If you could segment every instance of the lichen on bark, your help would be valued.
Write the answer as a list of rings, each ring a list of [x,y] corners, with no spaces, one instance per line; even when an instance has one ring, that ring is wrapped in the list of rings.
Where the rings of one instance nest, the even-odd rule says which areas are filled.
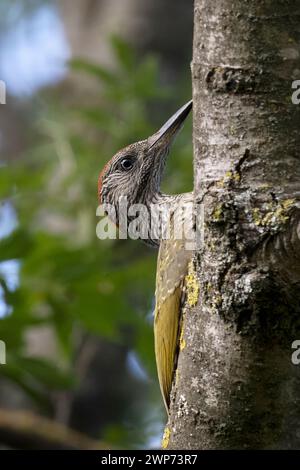
[[[184,320],[185,347],[180,352],[178,362],[178,380],[173,387],[170,413],[168,449],[300,448],[300,368],[291,363],[291,343],[300,337],[300,192],[300,107],[291,102],[292,80],[300,77],[300,1],[255,0],[251,2],[224,0],[217,2],[195,0],[194,50],[192,68],[194,109],[194,147],[195,199],[204,205],[205,228],[204,242],[195,257],[194,274],[200,294],[195,302],[187,302]]]

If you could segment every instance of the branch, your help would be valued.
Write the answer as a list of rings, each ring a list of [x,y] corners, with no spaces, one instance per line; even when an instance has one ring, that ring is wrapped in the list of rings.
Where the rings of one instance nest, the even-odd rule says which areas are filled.
[[[30,449],[38,450],[43,449],[57,450],[55,449],[80,450],[91,449],[95,450],[108,449],[107,445],[100,441],[92,439],[87,436],[76,431],[74,431],[63,425],[46,418],[39,416],[27,411],[15,411],[0,409],[0,442],[13,448]]]

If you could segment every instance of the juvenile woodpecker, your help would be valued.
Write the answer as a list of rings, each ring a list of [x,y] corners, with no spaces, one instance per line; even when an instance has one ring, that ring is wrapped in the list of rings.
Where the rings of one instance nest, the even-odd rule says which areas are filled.
[[[143,239],[146,243],[159,248],[156,277],[156,300],[154,320],[155,353],[159,382],[167,412],[169,407],[172,382],[176,365],[180,330],[181,317],[184,298],[184,279],[187,273],[188,264],[192,256],[191,246],[193,234],[192,210],[193,204],[193,193],[187,193],[176,195],[163,194],[160,190],[160,186],[166,159],[173,141],[193,106],[190,100],[174,114],[156,133],[144,140],[134,143],[119,151],[105,166],[99,176],[98,183],[98,195],[99,203],[105,206],[109,216],[118,226],[121,217],[120,208],[120,198],[126,198],[129,206],[133,204],[142,204],[149,209],[152,216],[151,221],[152,229],[148,231],[148,227],[140,227],[140,232],[144,234]],[[165,208],[169,208],[168,215],[161,220],[160,214],[165,213]],[[140,225],[147,224],[149,219],[141,217]],[[132,220],[128,217],[128,223]]]

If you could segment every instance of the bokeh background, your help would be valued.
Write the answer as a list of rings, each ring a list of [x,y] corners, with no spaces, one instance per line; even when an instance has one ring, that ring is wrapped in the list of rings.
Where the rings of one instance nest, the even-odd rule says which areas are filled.
[[[152,134],[175,110],[191,97],[190,64],[192,52],[193,0],[0,0],[0,79],[5,81],[7,89],[6,104],[0,104],[0,339],[6,342],[6,365],[0,365],[0,446],[13,446],[5,431],[11,418],[18,434],[15,411],[26,410],[28,418],[43,417],[79,432],[90,438],[118,448],[158,448],[166,418],[156,377],[152,331],[156,252],[140,243],[128,240],[102,241],[96,238],[97,176],[104,164],[121,147]],[[192,132],[190,119],[170,155],[163,189],[171,193],[192,189]],[[39,448],[34,436],[28,445],[25,416],[17,446]]]

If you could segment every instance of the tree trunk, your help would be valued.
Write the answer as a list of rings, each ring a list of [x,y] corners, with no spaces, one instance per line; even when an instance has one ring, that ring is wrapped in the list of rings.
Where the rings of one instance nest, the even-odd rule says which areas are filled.
[[[184,317],[181,346],[168,426],[165,433],[164,446],[173,449],[249,449],[300,448],[300,366],[294,365],[292,359],[292,343],[300,338],[300,191],[300,106],[292,103],[292,81],[300,77],[300,1],[262,0],[222,0],[218,2],[195,0],[194,35],[194,50],[192,67],[194,106],[195,200],[204,207],[204,232],[188,277],[188,303]]]

